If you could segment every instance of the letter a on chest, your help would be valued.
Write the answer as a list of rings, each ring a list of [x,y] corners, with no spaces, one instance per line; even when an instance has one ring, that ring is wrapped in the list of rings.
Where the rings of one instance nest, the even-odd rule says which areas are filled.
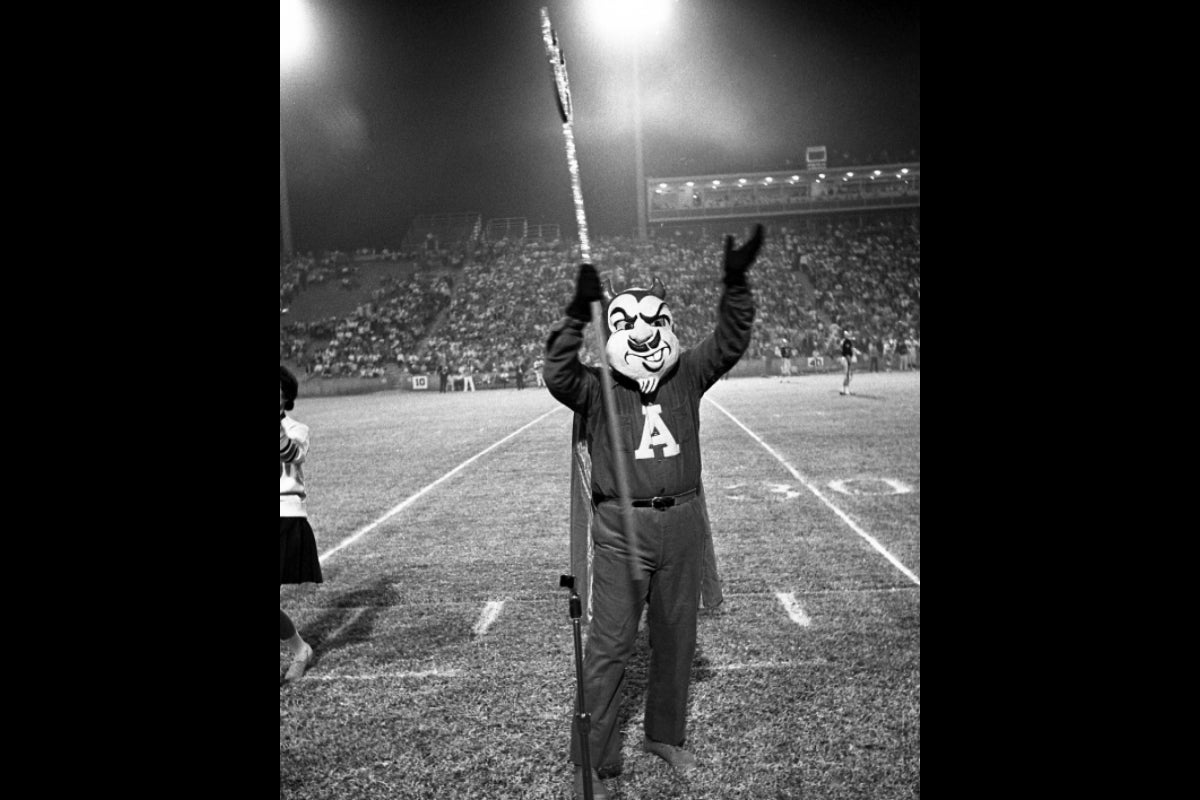
[[[645,418],[640,445],[635,452],[635,460],[655,458],[654,447],[663,447],[663,457],[671,457],[679,455],[680,449],[674,437],[663,421],[661,414],[662,409],[659,404],[641,406]]]

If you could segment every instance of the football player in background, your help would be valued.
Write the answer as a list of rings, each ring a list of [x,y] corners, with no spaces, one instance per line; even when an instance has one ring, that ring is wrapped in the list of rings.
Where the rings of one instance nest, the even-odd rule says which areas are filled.
[[[845,367],[845,374],[842,388],[840,393],[843,395],[851,395],[854,393],[849,389],[853,372],[853,365],[856,360],[856,349],[853,330],[847,327],[843,333],[844,337],[841,346],[841,359]]]

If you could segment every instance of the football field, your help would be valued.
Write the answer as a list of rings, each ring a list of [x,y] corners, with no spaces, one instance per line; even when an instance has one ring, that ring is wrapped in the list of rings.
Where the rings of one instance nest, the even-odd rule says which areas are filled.
[[[322,553],[323,585],[281,588],[281,604],[317,653],[306,677],[280,688],[280,798],[420,798],[490,800],[570,797],[569,739],[575,700],[574,648],[566,595],[558,578],[569,571],[568,528],[571,413],[540,388],[453,394],[392,392],[357,397],[305,398],[303,386],[292,416],[311,427],[311,449],[304,465],[310,517]],[[704,480],[725,604],[701,615],[690,702],[688,744],[704,765],[686,780],[640,748],[648,643],[644,629],[630,672],[623,719],[625,770],[607,783],[618,799],[803,800],[920,798],[920,372],[856,374],[853,396],[840,396],[841,375],[722,380],[707,395],[700,414]],[[281,646],[280,676],[288,664]]]

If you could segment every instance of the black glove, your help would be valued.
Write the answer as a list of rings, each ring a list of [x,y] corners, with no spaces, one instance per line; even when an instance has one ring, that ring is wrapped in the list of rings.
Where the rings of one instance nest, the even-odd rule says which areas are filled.
[[[602,299],[602,291],[599,276],[593,265],[585,263],[580,266],[577,280],[575,297],[565,311],[568,316],[586,323],[592,320],[591,303]]]
[[[726,286],[746,286],[746,280],[745,273],[755,260],[763,239],[763,226],[758,223],[754,234],[747,242],[737,249],[733,250],[734,236],[727,236],[725,240],[724,271],[724,282]]]

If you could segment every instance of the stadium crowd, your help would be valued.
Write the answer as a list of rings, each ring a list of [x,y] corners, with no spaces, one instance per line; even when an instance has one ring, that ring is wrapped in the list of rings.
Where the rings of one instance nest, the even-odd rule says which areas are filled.
[[[460,256],[448,257],[409,278],[388,277],[348,316],[287,325],[281,328],[281,359],[300,366],[308,375],[378,377],[390,369],[415,375],[446,375],[481,386],[508,385],[518,377],[536,380],[536,368],[550,329],[572,297],[578,263],[569,243],[505,240],[478,244]],[[920,342],[920,228],[918,216],[874,221],[831,220],[806,229],[779,226],[769,230],[753,279],[758,308],[748,359],[820,357],[837,360],[845,331],[852,329],[865,362],[859,369],[911,367]],[[676,317],[676,332],[686,348],[715,328],[723,238],[668,235],[641,241],[623,236],[593,239],[592,260],[617,291],[661,279]],[[337,257],[295,259],[280,270],[281,305],[308,284],[336,278],[354,287],[353,269]],[[583,358],[595,363],[595,353],[589,342]]]
[[[306,374],[328,377],[382,377],[388,364],[395,364],[415,374],[427,374],[436,366],[417,356],[417,346],[430,326],[449,305],[453,284],[445,274],[418,274],[413,278],[384,277],[371,295],[370,302],[359,305],[350,315],[340,318],[332,317],[308,323],[297,322],[284,326],[281,338],[281,358],[301,365]]]
[[[349,290],[357,288],[354,268],[346,255],[338,252],[331,252],[318,258],[310,255],[298,255],[280,263],[280,308],[281,312],[289,306],[295,296],[310,286],[319,285],[335,278],[339,280],[342,288]]]

